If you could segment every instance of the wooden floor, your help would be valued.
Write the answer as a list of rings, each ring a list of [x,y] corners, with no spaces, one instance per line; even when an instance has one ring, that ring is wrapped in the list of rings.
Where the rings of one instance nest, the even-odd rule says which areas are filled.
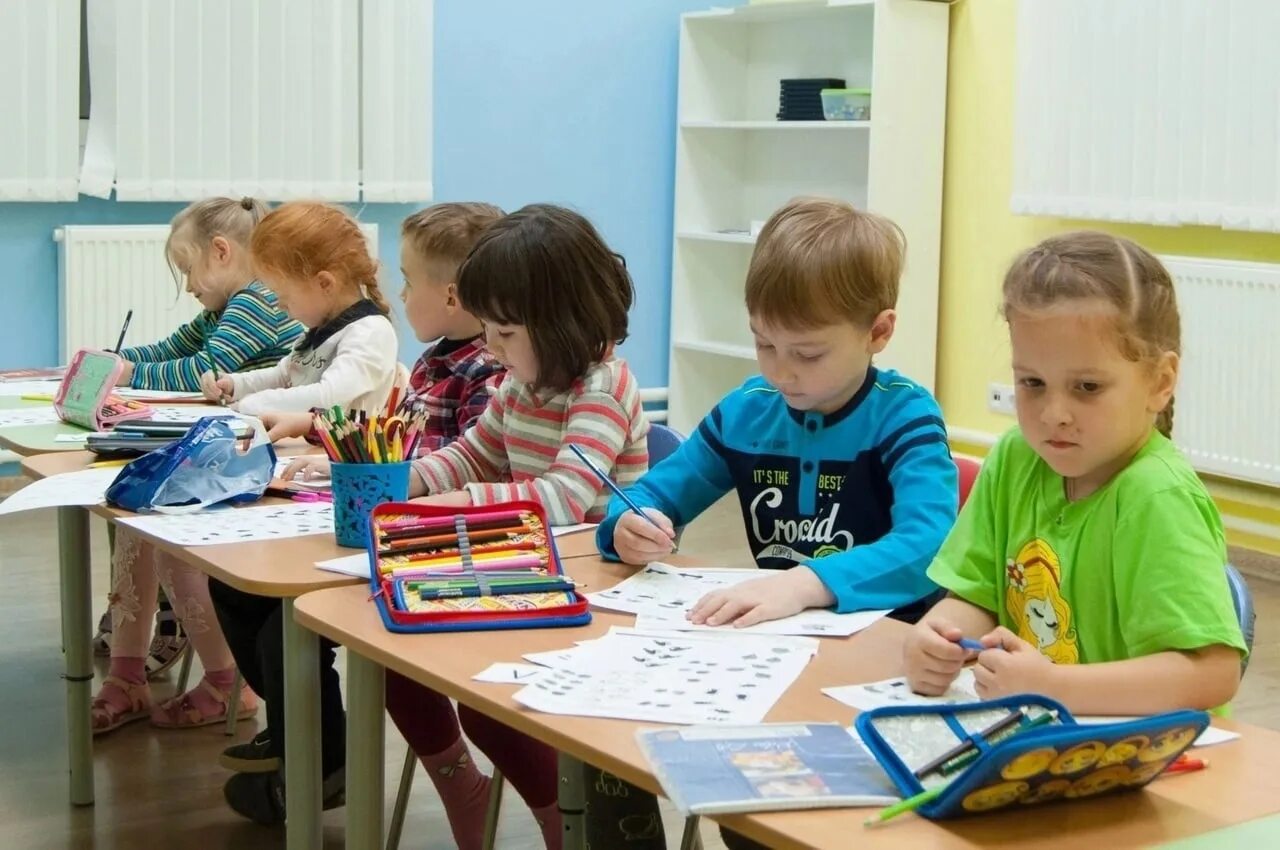
[[[231,741],[217,728],[169,733],[138,722],[96,742],[97,806],[73,810],[66,802],[64,707],[58,620],[55,526],[52,511],[0,518],[0,558],[7,592],[0,599],[0,799],[1,847],[37,850],[146,847],[152,842],[194,841],[193,847],[250,849],[283,847],[283,831],[262,828],[237,818],[222,802],[221,787],[230,774],[216,766],[216,754]],[[1253,659],[1235,705],[1237,718],[1280,729],[1280,585],[1251,579],[1258,612],[1258,632]],[[727,565],[745,563],[746,549],[736,505],[725,500],[686,532],[680,550]],[[441,850],[453,846],[442,811],[428,781],[418,775],[402,847]],[[498,846],[512,850],[535,850],[542,846],[527,810],[513,794],[504,805]],[[94,614],[102,610],[107,592],[105,534],[100,522],[95,521]],[[387,763],[388,812],[398,778],[405,745],[388,722]],[[342,847],[342,811],[325,814],[325,847]],[[668,811],[669,845],[678,844],[679,819]],[[256,720],[241,724],[236,741],[253,735],[258,729]],[[723,846],[709,827],[703,831],[708,850]],[[154,693],[164,697],[172,685],[161,683]]]

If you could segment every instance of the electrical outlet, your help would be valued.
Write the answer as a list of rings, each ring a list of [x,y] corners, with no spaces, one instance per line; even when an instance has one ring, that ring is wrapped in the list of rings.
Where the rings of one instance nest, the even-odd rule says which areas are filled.
[[[989,385],[987,397],[987,406],[990,411],[1011,416],[1015,414],[1015,392],[1013,386],[995,383]]]

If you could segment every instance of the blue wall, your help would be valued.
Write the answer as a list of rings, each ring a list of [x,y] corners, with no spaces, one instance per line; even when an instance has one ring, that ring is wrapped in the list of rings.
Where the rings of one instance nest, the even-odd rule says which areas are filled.
[[[679,13],[712,5],[709,0],[554,0],[455,0],[436,4],[434,180],[437,200],[487,200],[510,210],[529,202],[546,201],[570,205],[594,220],[612,246],[625,256],[639,291],[630,340],[622,349],[646,387],[666,385]],[[130,224],[167,222],[181,205],[121,203],[86,199],[66,204],[0,204],[0,368],[54,364],[57,353],[57,271],[52,229],[63,224]],[[383,282],[393,296],[398,290],[398,225],[412,207],[370,204],[360,217],[380,225],[380,257],[389,270]],[[421,346],[402,329],[402,359],[411,363]]]

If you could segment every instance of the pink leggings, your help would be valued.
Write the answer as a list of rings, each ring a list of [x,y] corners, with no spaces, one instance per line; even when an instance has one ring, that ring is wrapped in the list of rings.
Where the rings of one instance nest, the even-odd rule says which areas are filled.
[[[463,705],[459,705],[456,713],[450,699],[391,671],[386,670],[386,707],[392,719],[414,752],[420,756],[429,756],[444,751],[458,740],[462,731],[491,761],[516,790],[531,809],[538,809],[556,802],[558,777],[556,750]]]

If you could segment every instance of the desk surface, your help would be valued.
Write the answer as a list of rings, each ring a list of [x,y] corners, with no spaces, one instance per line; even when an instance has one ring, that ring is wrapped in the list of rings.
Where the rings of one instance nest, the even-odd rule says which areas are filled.
[[[355,554],[358,550],[338,546],[332,534],[314,535],[276,540],[189,547],[177,545],[144,533],[144,537],[161,549],[172,553],[211,576],[242,591],[272,597],[294,597],[316,590],[367,583],[349,576],[322,571],[314,567],[315,562]],[[97,458],[89,452],[44,454],[24,459],[21,467],[29,475],[37,479],[85,468]],[[596,555],[593,532],[581,532],[556,539],[556,544],[562,559]],[[111,522],[134,514],[99,504],[88,509]],[[283,445],[280,454],[298,453],[300,449],[310,449],[301,440]],[[267,498],[261,503],[269,503],[282,500]]]
[[[770,846],[785,848],[841,848],[850,847],[955,848],[1034,846],[1038,849],[1145,845],[1188,837],[1280,811],[1280,733],[1226,721],[1214,722],[1243,732],[1244,738],[1206,751],[1213,764],[1209,770],[1158,780],[1146,792],[935,824],[909,815],[870,831],[862,826],[869,809],[728,816],[716,819]],[[294,615],[305,627],[524,732],[652,791],[660,790],[635,742],[634,731],[646,724],[629,721],[544,714],[521,707],[511,698],[517,687],[474,682],[471,677],[495,661],[517,661],[524,652],[556,649],[603,634],[612,625],[631,626],[634,617],[595,610],[590,626],[562,629],[398,635],[387,632],[363,589],[348,587],[308,594],[297,601]],[[822,639],[820,652],[769,714],[767,721],[851,722],[855,711],[820,693],[820,687],[873,681],[901,674],[901,643],[909,627],[887,619],[848,639]],[[571,575],[594,591],[611,585],[629,575],[631,568],[582,557],[570,566]]]
[[[56,442],[56,436],[63,434],[83,435],[88,433],[87,429],[61,422],[47,424],[16,426],[0,428],[0,448],[6,449],[24,457],[53,452],[60,453],[79,451],[83,449],[83,443]],[[28,401],[13,397],[0,397],[0,409],[14,409],[28,407],[50,406],[48,402]]]

